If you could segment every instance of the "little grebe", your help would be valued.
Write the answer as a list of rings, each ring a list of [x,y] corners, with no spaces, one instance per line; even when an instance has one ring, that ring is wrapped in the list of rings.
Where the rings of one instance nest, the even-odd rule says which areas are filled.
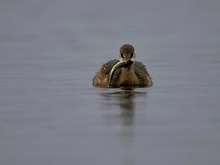
[[[101,69],[97,71],[97,72],[93,79],[93,85],[97,87],[127,87],[149,87],[153,85],[153,83],[152,79],[145,66],[145,65],[140,62],[135,61],[136,56],[134,47],[132,45],[128,44],[124,44],[120,49],[119,60],[112,60],[102,65]]]

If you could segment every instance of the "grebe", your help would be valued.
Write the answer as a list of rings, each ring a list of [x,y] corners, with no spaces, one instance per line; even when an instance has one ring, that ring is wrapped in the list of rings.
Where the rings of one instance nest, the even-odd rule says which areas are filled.
[[[152,79],[145,66],[145,65],[140,62],[135,61],[136,56],[134,47],[132,45],[128,44],[124,44],[120,49],[119,60],[114,59],[102,65],[101,69],[97,71],[97,72],[93,79],[93,85],[96,87],[103,87],[101,88],[112,87],[116,88],[119,87],[149,87],[153,85],[153,83]]]

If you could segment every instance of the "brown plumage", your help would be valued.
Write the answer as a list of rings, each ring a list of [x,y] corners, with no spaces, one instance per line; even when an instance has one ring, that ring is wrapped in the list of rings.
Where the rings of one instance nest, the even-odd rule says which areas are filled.
[[[120,51],[119,60],[112,60],[102,65],[101,69],[97,72],[93,79],[93,85],[97,87],[147,87],[154,85],[152,79],[145,66],[145,65],[140,62],[135,61],[135,50],[133,46],[128,44],[124,44],[120,49]],[[116,66],[118,67],[113,67]]]

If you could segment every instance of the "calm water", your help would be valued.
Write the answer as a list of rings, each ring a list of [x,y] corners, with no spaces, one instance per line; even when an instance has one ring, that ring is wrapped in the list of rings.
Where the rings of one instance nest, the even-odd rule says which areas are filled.
[[[183,1],[177,0],[164,1],[160,0],[147,1],[115,0],[110,1],[48,0],[41,1],[27,0],[11,1],[1,0],[0,5],[0,147],[0,159],[1,165],[62,165],[113,165],[220,165],[220,159],[220,53],[220,0],[187,0]],[[142,88],[130,90],[94,88],[91,83],[92,77],[104,62],[118,57],[118,48],[125,43],[133,44],[136,49],[137,60],[143,62],[147,67],[154,80],[154,86],[150,88]]]

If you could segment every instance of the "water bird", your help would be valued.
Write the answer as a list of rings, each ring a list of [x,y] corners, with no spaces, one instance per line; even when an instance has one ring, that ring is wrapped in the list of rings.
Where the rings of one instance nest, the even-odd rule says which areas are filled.
[[[107,88],[113,87],[111,88],[126,87],[149,87],[153,85],[153,81],[144,64],[135,60],[136,58],[135,50],[133,46],[129,44],[125,44],[120,47],[119,54],[119,58],[118,60],[114,59],[107,62],[102,65],[101,69],[98,70],[93,79],[92,85],[96,87]]]

